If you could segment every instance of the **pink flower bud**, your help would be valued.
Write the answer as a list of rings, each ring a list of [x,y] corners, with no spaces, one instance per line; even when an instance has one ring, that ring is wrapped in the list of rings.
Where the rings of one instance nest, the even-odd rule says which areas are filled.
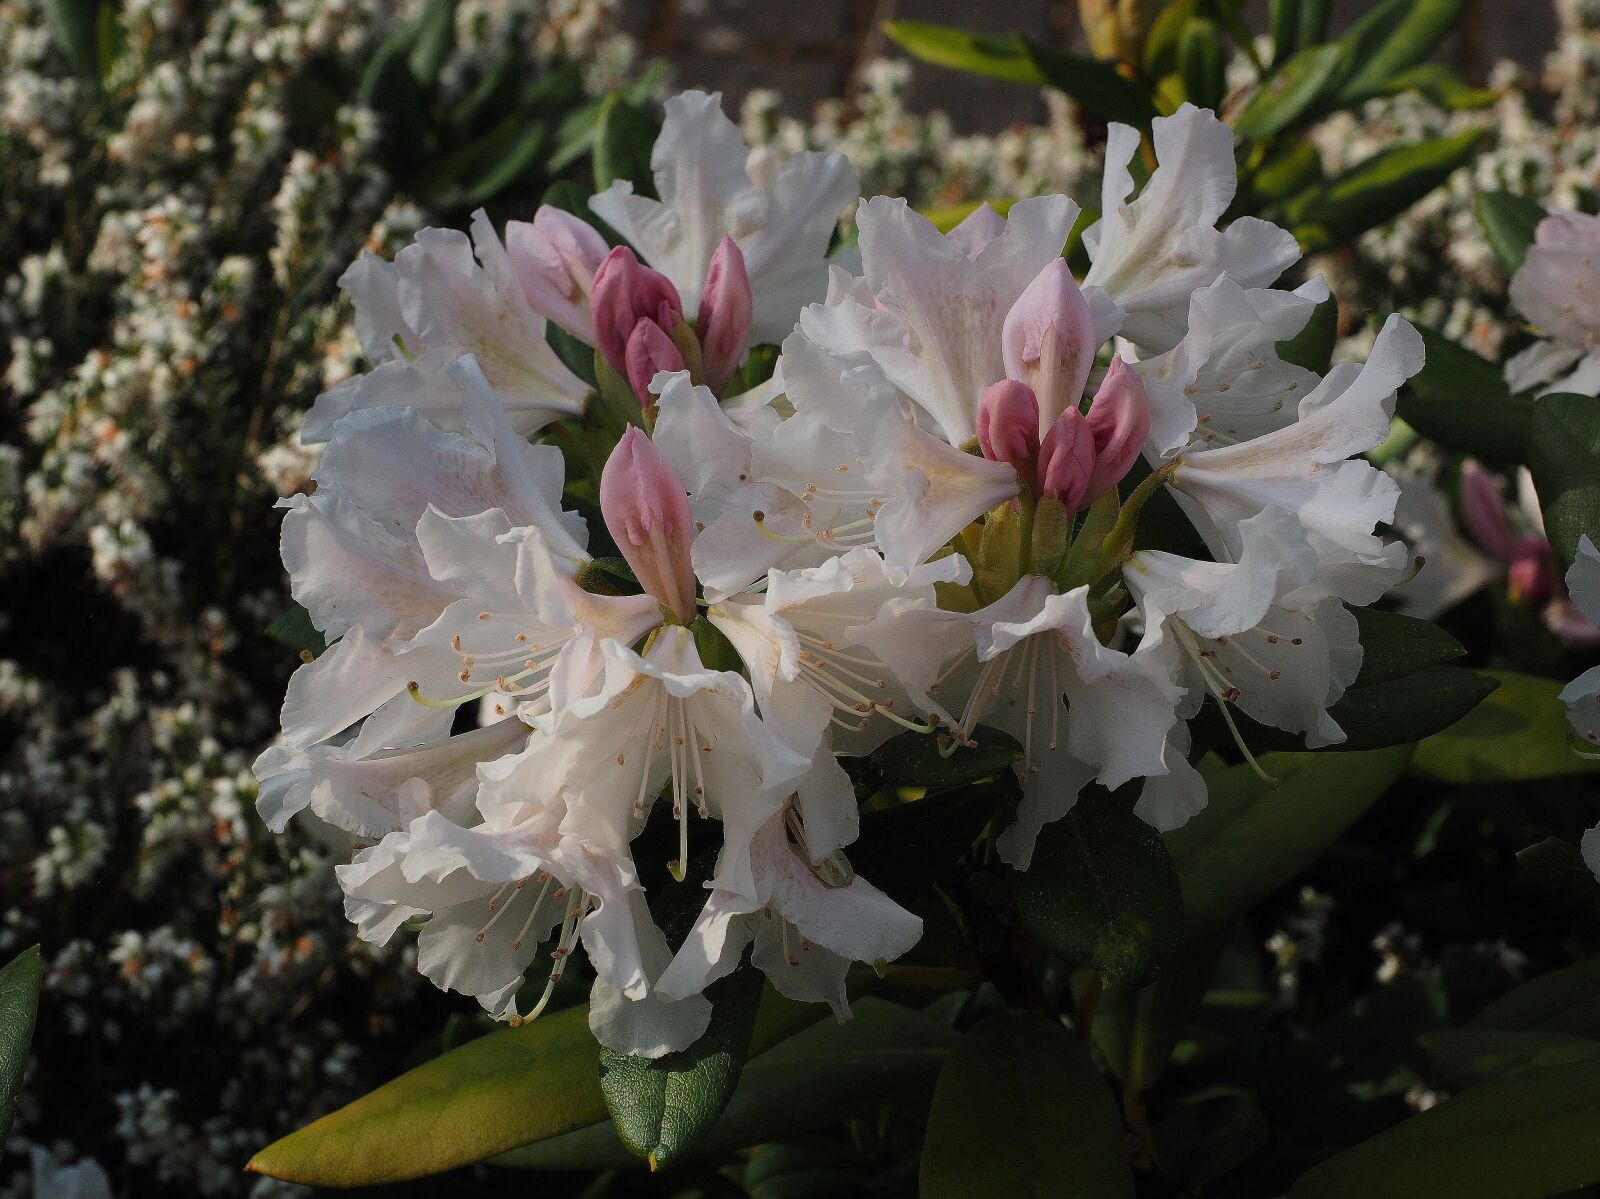
[[[1033,392],[1027,385],[1011,379],[1005,379],[991,385],[984,393],[976,417],[978,440],[984,456],[990,460],[1010,463],[1031,488],[1036,482],[1035,472],[1040,449],[1039,406]]]
[[[686,625],[695,617],[696,585],[690,555],[695,530],[684,486],[661,452],[639,428],[630,426],[610,456],[602,472],[599,491],[601,513],[614,541],[646,592]]]
[[[1069,513],[1076,511],[1090,499],[1090,484],[1096,469],[1095,438],[1087,420],[1076,408],[1069,408],[1059,416],[1044,436],[1039,449],[1038,466],[1039,490],[1042,495],[1059,499]]]
[[[1034,278],[1006,315],[1002,331],[1002,353],[1007,376],[1029,384],[1039,401],[1043,425],[1050,426],[1063,411],[1078,408],[1097,350],[1090,310],[1064,259],[1056,258]]]
[[[1469,460],[1462,465],[1460,496],[1463,520],[1473,539],[1489,554],[1502,561],[1511,561],[1517,549],[1516,539],[1498,483],[1491,473],[1475,461]]]
[[[564,211],[545,205],[538,208],[532,223],[512,221],[506,226],[506,249],[520,287],[532,308],[589,345],[596,341],[590,302],[596,274],[609,251],[603,238],[591,225]]]
[[[1091,404],[1087,417],[1094,438],[1096,462],[1087,497],[1090,502],[1115,486],[1126,474],[1138,457],[1150,431],[1151,413],[1146,390],[1138,374],[1119,358],[1113,357],[1110,368]]]
[[[1520,607],[1537,608],[1556,593],[1559,574],[1551,547],[1542,536],[1529,536],[1521,540],[1513,549],[1507,575],[1508,592],[1513,603]]]
[[[696,333],[702,349],[703,382],[714,392],[720,392],[738,368],[747,344],[753,315],[753,299],[743,253],[730,237],[725,234],[710,263],[696,318]]]
[[[632,250],[626,247],[616,247],[603,261],[595,274],[592,297],[592,314],[596,344],[610,365],[620,373],[626,374],[626,351],[628,341],[640,320],[651,320],[668,332],[682,317],[682,303],[676,288],[666,276],[641,264]]]
[[[655,400],[649,386],[659,371],[677,372],[687,369],[682,355],[668,334],[653,320],[641,319],[636,325],[626,344],[625,359],[627,378],[642,407],[649,408]]]

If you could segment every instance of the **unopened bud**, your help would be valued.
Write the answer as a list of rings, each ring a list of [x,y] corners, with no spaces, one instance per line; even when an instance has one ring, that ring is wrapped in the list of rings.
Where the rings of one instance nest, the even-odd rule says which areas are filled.
[[[1544,537],[1530,536],[1521,540],[1513,550],[1507,574],[1508,592],[1513,603],[1521,607],[1534,608],[1540,607],[1556,593],[1558,572],[1552,549]]]
[[[649,384],[660,371],[674,372],[686,370],[686,365],[671,337],[653,320],[641,319],[636,325],[627,342],[625,353],[626,376],[632,389],[642,408],[649,408],[655,400]]]
[[[1042,439],[1038,460],[1039,491],[1044,496],[1059,499],[1068,514],[1082,507],[1089,497],[1091,481],[1096,469],[1095,438],[1087,420],[1075,407],[1061,413]]]
[[[1065,410],[1078,408],[1097,348],[1090,310],[1064,259],[1056,258],[1028,286],[1006,315],[1002,331],[1002,352],[1007,376],[1029,384],[1038,400],[1043,425],[1049,427]]]
[[[713,392],[719,393],[738,369],[746,347],[753,317],[753,299],[743,253],[731,238],[725,234],[710,263],[696,318],[696,331],[701,349],[703,381]]]
[[[645,590],[684,625],[692,622],[696,609],[696,589],[690,554],[695,529],[684,485],[659,450],[638,427],[629,427],[602,469],[599,494],[602,517],[618,548]]]
[[[682,318],[682,303],[676,288],[666,276],[640,263],[632,250],[625,246],[611,250],[595,273],[591,307],[596,345],[612,367],[622,374],[627,375],[626,356],[627,344],[640,320],[653,321],[665,331],[672,329]]]
[[[513,221],[506,226],[506,249],[517,279],[530,306],[568,332],[591,345],[595,340],[591,301],[596,273],[609,252],[604,240],[593,227],[573,215],[545,204],[537,210],[532,223]]]
[[[987,388],[980,403],[976,419],[978,439],[983,455],[990,460],[1011,463],[1030,488],[1036,484],[1036,465],[1040,451],[1039,407],[1036,397],[1027,385],[1012,379],[1003,379]]]
[[[1088,487],[1087,499],[1091,501],[1112,488],[1124,477],[1137,459],[1149,434],[1151,422],[1151,412],[1145,387],[1139,375],[1119,358],[1113,357],[1110,369],[1097,392],[1088,412],[1087,420],[1093,434],[1096,460],[1093,476]]]
[[[1472,537],[1487,553],[1504,562],[1509,562],[1516,554],[1518,546],[1499,485],[1492,473],[1472,459],[1463,464],[1461,472],[1460,497],[1463,521]]]

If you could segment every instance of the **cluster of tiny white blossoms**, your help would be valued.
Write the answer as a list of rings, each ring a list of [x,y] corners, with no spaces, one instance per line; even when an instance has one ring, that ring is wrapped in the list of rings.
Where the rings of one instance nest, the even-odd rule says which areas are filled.
[[[649,1056],[688,1046],[707,1026],[706,984],[738,966],[746,946],[780,992],[847,1010],[847,966],[893,960],[918,941],[921,922],[850,869],[857,803],[842,762],[908,730],[959,754],[985,724],[1017,739],[1021,802],[997,849],[1022,870],[1041,827],[1069,810],[1083,786],[1141,781],[1136,811],[1159,829],[1178,826],[1206,802],[1185,724],[1206,698],[1324,746],[1345,737],[1327,711],[1357,674],[1362,650],[1346,603],[1369,603],[1406,571],[1406,549],[1373,533],[1393,515],[1396,484],[1358,457],[1387,437],[1395,389],[1422,366],[1421,339],[1399,318],[1385,326],[1368,361],[1319,376],[1277,357],[1327,292],[1318,280],[1289,293],[1270,286],[1299,256],[1289,233],[1252,217],[1216,228],[1236,189],[1231,131],[1191,105],[1153,125],[1156,168],[1135,196],[1136,130],[1111,126],[1099,221],[1084,237],[1092,267],[1079,281],[1061,257],[1079,207],[1060,194],[1019,201],[1004,219],[985,205],[946,235],[901,201],[877,196],[856,207],[859,249],[828,254],[838,214],[857,200],[857,176],[842,154],[749,152],[713,95],[673,97],[651,159],[655,199],[617,182],[589,205],[627,243],[612,249],[586,220],[548,207],[499,233],[481,213],[468,233],[428,228],[390,262],[368,254],[345,274],[371,370],[322,397],[305,428],[326,441],[313,493],[288,500],[281,547],[295,596],[332,645],[290,681],[281,742],[257,761],[262,815],[275,830],[303,811],[370,841],[338,874],[362,937],[384,943],[417,920],[421,972],[515,1022],[538,1013],[580,942],[595,972],[590,1023],[604,1045]],[[703,908],[681,945],[670,947],[645,902],[662,861],[635,856],[656,811],[678,841],[665,866],[680,880],[708,835],[715,851]],[[1133,549],[1139,509],[1161,487],[1170,489],[1210,556]],[[564,466],[595,462],[598,523],[562,509]],[[569,351],[594,346],[597,400]],[[751,369],[760,345],[782,345],[770,379]],[[547,984],[524,977],[547,946]],[[606,534],[627,566],[606,561]]]

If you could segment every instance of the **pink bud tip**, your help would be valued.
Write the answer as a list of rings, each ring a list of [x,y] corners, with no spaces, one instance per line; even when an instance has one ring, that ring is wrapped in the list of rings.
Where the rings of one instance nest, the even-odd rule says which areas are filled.
[[[505,245],[514,272],[529,304],[538,312],[590,345],[596,340],[590,302],[596,273],[609,252],[604,239],[591,225],[566,212],[544,204],[536,212],[533,222],[508,222]]]
[[[1039,402],[1043,422],[1047,427],[1065,410],[1078,408],[1097,350],[1090,310],[1064,259],[1056,258],[1035,277],[1009,311],[1002,327],[1002,352],[1007,376],[1030,384]]]
[[[1513,603],[1523,607],[1534,608],[1541,606],[1556,593],[1559,574],[1551,547],[1543,537],[1530,536],[1523,539],[1515,546],[1508,569],[1507,580],[1508,590]]]
[[[1042,439],[1039,452],[1039,490],[1044,496],[1058,498],[1068,512],[1077,511],[1090,497],[1091,481],[1096,469],[1095,438],[1088,421],[1076,408],[1070,408],[1059,416]]]
[[[618,548],[647,593],[673,613],[682,624],[694,619],[696,588],[690,555],[694,531],[691,511],[682,482],[655,444],[637,427],[629,427],[602,470],[599,493],[602,517]]]
[[[655,401],[649,384],[660,371],[676,372],[687,369],[681,354],[666,332],[654,320],[640,319],[626,343],[625,358],[626,374],[632,388],[642,407],[647,408]]]
[[[1093,433],[1096,458],[1094,473],[1089,485],[1087,498],[1090,502],[1115,486],[1126,474],[1138,457],[1150,431],[1151,413],[1146,390],[1139,375],[1119,358],[1113,357],[1110,368],[1089,409],[1087,420]]]
[[[1035,472],[1040,449],[1039,408],[1037,398],[1027,385],[1012,379],[1004,379],[987,387],[980,403],[976,419],[979,443],[985,457],[990,460],[1011,463],[1031,488],[1036,482]]]
[[[1494,476],[1476,461],[1468,460],[1462,465],[1460,495],[1463,520],[1471,536],[1487,553],[1504,562],[1509,562],[1518,550],[1517,542],[1498,483]]]
[[[671,330],[682,317],[682,303],[676,288],[665,275],[641,264],[630,247],[617,247],[610,252],[595,273],[592,297],[592,317],[597,346],[614,369],[625,374],[627,343],[640,320],[652,320],[664,330]]]
[[[731,237],[724,235],[710,263],[696,319],[696,331],[701,346],[703,381],[714,392],[720,392],[738,368],[746,347],[753,317],[753,297],[743,254]]]

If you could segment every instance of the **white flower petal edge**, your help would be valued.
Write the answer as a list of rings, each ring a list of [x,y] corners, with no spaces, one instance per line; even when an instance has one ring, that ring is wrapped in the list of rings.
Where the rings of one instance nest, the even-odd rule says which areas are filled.
[[[1579,737],[1591,744],[1600,744],[1600,665],[1590,669],[1569,684],[1561,693],[1560,698],[1567,707],[1568,718]],[[1592,621],[1600,621],[1600,552],[1586,533],[1580,537],[1577,553],[1567,576],[1567,584],[1572,601],[1583,615]]]

